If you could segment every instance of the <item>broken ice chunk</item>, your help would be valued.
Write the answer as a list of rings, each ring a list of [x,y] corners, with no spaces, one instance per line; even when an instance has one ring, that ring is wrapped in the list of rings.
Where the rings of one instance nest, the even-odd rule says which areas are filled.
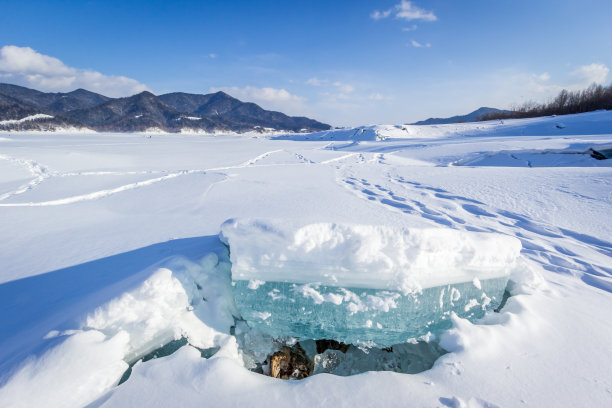
[[[389,346],[448,328],[450,324],[448,318],[451,312],[473,320],[499,305],[509,276],[520,254],[521,243],[515,238],[499,234],[468,232],[446,229],[405,229],[381,226],[343,225],[328,223],[293,226],[281,222],[254,220],[228,220],[222,226],[221,238],[230,247],[233,287],[236,304],[242,316],[250,326],[255,327],[274,337],[289,336],[312,339],[332,339],[346,343],[359,344],[373,342],[381,346]]]

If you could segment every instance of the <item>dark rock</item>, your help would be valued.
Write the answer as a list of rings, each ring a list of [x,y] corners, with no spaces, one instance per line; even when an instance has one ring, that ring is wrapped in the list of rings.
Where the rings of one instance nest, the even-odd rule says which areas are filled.
[[[314,365],[312,361],[307,357],[305,352],[299,344],[297,344],[291,347],[284,346],[282,350],[276,352],[269,357],[270,367],[270,376],[274,378],[287,379],[302,379],[312,375]]]
[[[316,344],[317,354],[320,354],[327,350],[338,350],[342,352],[342,353],[346,353],[350,345],[333,340],[320,339],[322,340],[316,340]]]
[[[612,158],[612,145],[604,145],[606,146],[601,146],[593,147],[588,150],[588,152],[591,156],[592,157],[598,160],[604,160]]]

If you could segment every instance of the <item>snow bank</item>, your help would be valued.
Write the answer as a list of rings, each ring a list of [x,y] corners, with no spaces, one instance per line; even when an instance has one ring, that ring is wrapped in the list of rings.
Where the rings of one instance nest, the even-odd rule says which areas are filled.
[[[88,314],[79,329],[62,332],[52,331],[46,337],[52,339],[61,336],[67,338],[41,356],[28,361],[18,369],[0,390],[0,406],[21,407],[44,406],[79,407],[88,404],[117,384],[130,363],[147,353],[175,339],[186,338],[190,344],[199,348],[224,347],[233,344],[236,351],[234,338],[228,334],[229,328],[233,323],[231,301],[219,288],[220,280],[229,275],[229,265],[223,261],[219,262],[218,256],[211,252],[197,264],[180,257],[173,257],[152,268],[141,283]]]
[[[232,279],[237,280],[290,282],[297,283],[318,283],[330,286],[395,290],[405,293],[436,286],[472,281],[476,278],[482,280],[509,276],[515,266],[521,250],[521,242],[516,238],[500,234],[471,232],[448,229],[404,229],[386,226],[344,225],[323,223],[298,226],[276,221],[244,220],[230,219],[221,226],[221,239],[229,245],[232,265]]]

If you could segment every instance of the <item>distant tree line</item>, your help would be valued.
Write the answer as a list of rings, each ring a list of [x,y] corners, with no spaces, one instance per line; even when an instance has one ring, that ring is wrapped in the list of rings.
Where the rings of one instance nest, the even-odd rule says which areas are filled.
[[[510,111],[489,113],[484,115],[479,118],[480,121],[499,119],[524,118],[554,115],[560,115],[581,113],[604,109],[607,110],[612,110],[612,84],[606,87],[601,85],[593,84],[586,89],[579,91],[574,91],[562,90],[556,97],[545,103],[538,103],[531,101],[527,102],[522,105],[513,107]]]

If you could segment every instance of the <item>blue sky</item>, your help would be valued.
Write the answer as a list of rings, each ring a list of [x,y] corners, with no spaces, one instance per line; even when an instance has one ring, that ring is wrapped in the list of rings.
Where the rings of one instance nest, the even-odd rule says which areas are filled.
[[[223,90],[236,97],[294,115],[307,115],[334,125],[357,125],[373,123],[405,123],[431,117],[466,113],[483,105],[504,108],[529,100],[543,101],[563,88],[579,89],[593,82],[610,84],[612,61],[612,2],[608,0],[555,1],[551,0],[471,0],[312,1],[292,2],[268,1],[28,1],[0,0],[0,82],[16,83],[47,91],[67,91],[81,87],[113,96],[124,96],[146,89],[158,94],[174,91],[201,93]]]

